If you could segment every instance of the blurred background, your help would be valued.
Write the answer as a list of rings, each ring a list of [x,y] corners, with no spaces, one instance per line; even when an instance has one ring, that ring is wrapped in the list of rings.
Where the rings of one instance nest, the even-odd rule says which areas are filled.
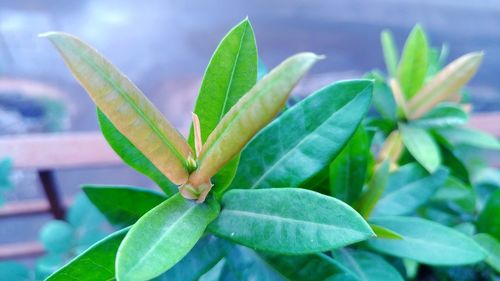
[[[84,91],[72,77],[60,57],[46,39],[38,38],[39,33],[54,30],[72,33],[95,47],[136,83],[175,126],[185,133],[190,123],[190,115],[203,73],[212,53],[225,33],[244,18],[249,16],[255,31],[260,57],[269,69],[296,52],[309,51],[327,55],[327,59],[318,64],[297,90],[295,95],[304,95],[335,80],[361,77],[365,72],[375,69],[385,69],[379,39],[380,32],[385,28],[392,29],[399,49],[414,24],[421,23],[436,48],[447,43],[450,48],[449,62],[467,52],[482,50],[487,54],[482,66],[469,86],[475,112],[500,111],[500,2],[496,0],[459,1],[449,0],[334,0],[309,1],[303,0],[197,1],[100,1],[96,0],[58,1],[1,0],[0,5],[0,134],[5,135],[62,131],[93,132],[99,130],[93,104]],[[105,168],[63,169],[50,174],[49,180],[56,180],[60,199],[64,201],[73,198],[83,183],[125,184],[152,187],[152,183],[123,164]],[[6,246],[27,241],[39,241],[39,229],[53,217],[49,211],[27,216],[7,216],[0,211],[0,250],[0,259]],[[10,206],[20,201],[38,202],[45,197],[38,173],[14,169],[9,177],[13,187],[3,192],[4,206]],[[28,264],[34,261],[32,256],[19,254],[16,258]]]

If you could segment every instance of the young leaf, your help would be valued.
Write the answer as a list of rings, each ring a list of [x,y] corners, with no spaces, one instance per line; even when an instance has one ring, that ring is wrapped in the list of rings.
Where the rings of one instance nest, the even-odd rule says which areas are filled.
[[[380,162],[385,161],[389,161],[390,169],[396,168],[403,149],[403,144],[401,134],[398,130],[393,130],[386,139],[382,146],[380,150],[379,155],[377,160]]]
[[[417,208],[426,203],[429,199],[445,182],[449,174],[447,169],[441,168],[431,175],[427,175],[414,181],[404,183],[397,186],[392,183],[390,179],[386,189],[376,206],[374,212],[374,216],[387,215],[406,215],[415,212]],[[409,166],[417,169],[421,168],[417,166]]]
[[[387,228],[400,234],[403,238],[402,240],[390,239],[369,239],[368,245],[379,252],[398,257],[411,259],[426,264],[438,266],[454,266],[477,263],[485,258],[484,253],[472,239],[457,231],[434,222],[414,217],[378,217],[370,220],[370,222],[381,226]]]
[[[434,140],[429,133],[425,130],[416,126],[408,124],[407,125],[399,124],[399,128],[401,132],[402,139],[405,146],[413,157],[428,171],[433,174],[441,164],[441,157],[439,148]]]
[[[433,107],[439,103],[448,100],[454,95],[458,94],[460,89],[474,76],[478,69],[483,57],[483,53],[481,52],[467,54],[457,59],[451,63],[442,70],[417,93],[410,101],[408,105],[409,115],[410,119],[415,119],[421,117]]]
[[[64,33],[56,32],[50,32],[42,35],[50,40],[61,54],[73,74],[77,78],[96,104],[121,133],[127,137],[160,171],[176,184],[185,183],[188,177],[190,168],[189,159],[193,157],[191,149],[182,136],[162,115],[132,82],[120,72],[98,52],[75,37]]]
[[[382,195],[386,187],[389,176],[389,163],[386,161],[384,161],[375,172],[368,184],[367,190],[363,193],[359,199],[353,205],[358,212],[365,218],[367,218],[370,216],[378,201]]]
[[[478,218],[477,223],[478,231],[487,233],[494,237],[495,239],[500,240],[500,189],[498,189],[491,194],[483,209]]]
[[[360,281],[403,281],[403,278],[395,268],[381,257],[375,254],[365,251],[354,251],[343,249],[337,251],[335,256],[340,263],[351,270]]]
[[[136,170],[152,179],[168,196],[174,195],[178,190],[177,186],[170,182],[156,166],[147,158],[121,133],[116,128],[102,112],[101,110],[97,109],[97,115],[102,134],[115,152],[124,162]]]
[[[423,116],[419,119],[411,122],[421,127],[444,127],[457,126],[464,125],[468,120],[468,114],[459,106],[449,103],[442,103],[433,108]]]
[[[366,79],[371,79],[374,81],[373,92],[373,105],[383,118],[390,120],[396,120],[396,103],[393,95],[391,90],[389,86],[386,82],[384,76],[380,73],[376,71],[373,71],[362,77]]]
[[[47,278],[46,281],[63,281],[71,279],[72,280],[86,281],[101,280],[114,280],[115,276],[115,257],[119,246],[129,228],[125,228],[112,234],[93,245],[84,252],[72,260],[67,264]]]
[[[231,30],[220,43],[212,57],[205,73],[194,111],[200,119],[201,135],[202,142],[204,143],[210,134],[230,109],[256,83],[257,77],[258,61],[256,44],[252,27],[248,19],[245,19]],[[213,180],[217,189],[222,189],[229,184],[233,177],[236,170],[239,158],[237,158],[224,167],[224,171],[216,175]],[[189,139],[189,143],[193,145],[193,132],[192,129]]]
[[[500,149],[500,142],[495,137],[480,131],[468,128],[460,127],[448,127],[446,128],[440,128],[436,130],[436,133],[441,136],[445,140],[453,145],[465,145],[472,146],[480,148],[489,149]]]
[[[385,62],[387,69],[388,72],[390,76],[394,77],[396,76],[398,59],[398,52],[394,40],[392,33],[388,30],[383,30],[381,34],[381,41],[384,57]]]
[[[211,235],[207,235],[198,241],[198,242],[190,252],[180,261],[168,271],[153,280],[156,281],[168,281],[172,280],[193,281],[197,281],[204,274],[216,265],[226,254],[230,247],[229,243],[222,239],[219,239]]]
[[[300,186],[306,182],[328,166],[335,157],[342,149],[355,131],[369,106],[372,89],[372,82],[365,80],[352,80],[332,84],[320,90],[289,109],[259,133],[248,145],[242,153],[239,168],[230,188],[255,188]]]
[[[304,254],[324,251],[344,246],[364,240],[374,234],[362,217],[346,204],[341,201],[309,190],[294,188],[279,188],[277,189],[239,190],[232,190],[226,193],[221,200],[223,208],[218,218],[209,226],[209,230],[217,235],[255,249],[284,254]]]
[[[355,201],[361,193],[366,177],[369,153],[369,139],[363,126],[360,126],[354,135],[341,152],[334,160],[329,167],[330,189],[331,195],[349,204]]]
[[[311,53],[302,53],[290,57],[274,69],[265,77],[261,80],[243,97],[230,110],[223,118],[208,138],[202,149],[199,159],[199,168],[189,177],[189,182],[194,186],[202,184],[208,180],[223,166],[230,160],[234,158],[253,136],[261,129],[268,124],[283,107],[292,89],[305,74],[320,57]]]
[[[147,212],[167,199],[165,196],[154,191],[126,186],[107,186],[85,185],[82,188],[86,195],[90,200],[108,220],[111,224],[119,226],[127,226],[134,223]]]
[[[116,268],[117,276],[120,281],[137,280],[147,280],[156,277],[172,267],[186,255],[191,250],[202,235],[207,225],[217,216],[220,206],[213,200],[209,200],[205,203],[199,204],[183,198],[180,194],[176,194],[153,209],[140,218],[132,227],[120,246],[117,255]]]
[[[403,239],[403,237],[397,233],[391,230],[378,225],[372,224],[370,224],[370,226],[374,232],[377,238],[392,239]]]
[[[500,273],[500,242],[491,236],[485,233],[481,233],[474,236],[473,238],[476,242],[483,250],[487,255],[485,262],[489,265],[498,273]]]
[[[411,32],[406,41],[399,66],[398,71],[398,79],[401,85],[404,97],[409,100],[413,97],[422,86],[427,72],[428,64],[428,45],[426,36],[421,26],[416,25]]]

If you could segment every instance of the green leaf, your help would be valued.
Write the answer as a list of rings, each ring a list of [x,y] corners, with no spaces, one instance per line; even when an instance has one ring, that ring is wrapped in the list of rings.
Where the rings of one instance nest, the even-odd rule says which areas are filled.
[[[203,234],[206,227],[217,215],[220,207],[214,200],[210,199],[205,203],[199,204],[183,198],[180,194],[176,194],[153,209],[140,218],[132,227],[120,246],[118,251],[116,264],[117,276],[120,281],[135,280],[147,280],[156,277],[169,269],[184,257],[194,246]]]
[[[96,243],[46,279],[46,281],[71,280],[87,281],[96,280],[114,280],[115,276],[115,259],[118,248],[129,228],[127,228],[116,232]]]
[[[394,77],[396,76],[398,59],[398,53],[397,49],[392,33],[388,30],[383,30],[381,34],[381,41],[383,52],[385,62],[387,70],[390,76]]]
[[[362,78],[370,79],[374,80],[373,93],[373,105],[383,118],[390,120],[396,120],[396,103],[394,97],[390,88],[382,74],[373,70]]]
[[[377,238],[392,239],[403,239],[403,237],[397,233],[391,230],[378,225],[372,224],[370,224],[370,226],[374,232]]]
[[[343,149],[330,165],[329,169],[330,187],[330,194],[335,197],[349,204],[355,201],[361,193],[366,178],[369,152],[369,142],[368,137],[364,128],[361,125],[356,132]]]
[[[395,268],[381,257],[375,254],[365,251],[353,251],[344,249],[339,250],[335,256],[340,263],[351,270],[358,279],[360,281],[403,281],[403,278]]]
[[[448,103],[442,103],[432,109],[421,118],[412,122],[412,123],[422,127],[443,127],[458,126],[466,124],[468,120],[468,114],[459,106],[454,104]]]
[[[477,263],[485,258],[484,253],[472,239],[457,231],[434,222],[414,217],[380,217],[376,218],[372,218],[370,222],[381,226],[396,232],[402,236],[404,240],[388,239],[370,239],[367,244],[372,248],[382,253],[398,257],[411,259],[426,264],[438,266],[454,266]]]
[[[75,37],[68,34],[57,32],[49,32],[40,36],[46,37],[52,42],[64,59],[73,74],[79,81],[99,108],[122,134],[126,136],[163,174],[176,184],[186,183],[190,168],[189,159],[193,157],[192,151],[181,134],[163,117],[161,113],[142,93],[130,80],[94,49]]]
[[[426,203],[429,199],[445,182],[449,174],[447,169],[441,168],[430,175],[424,171],[423,171],[426,175],[415,180],[402,183],[400,181],[396,186],[389,178],[389,183],[384,193],[378,202],[373,213],[374,216],[389,215],[406,215],[415,212],[417,208]],[[421,169],[419,166],[410,164],[402,167],[406,169]],[[420,174],[422,171],[416,171],[414,172]]]
[[[248,145],[242,153],[239,168],[230,188],[255,188],[301,186],[329,165],[350,139],[364,115],[370,103],[372,88],[372,82],[365,80],[352,80],[332,84],[311,95],[285,112],[277,119],[260,132]]]
[[[40,240],[44,247],[46,251],[53,253],[62,253],[67,251],[73,246],[72,244],[75,233],[73,228],[68,222],[57,220],[48,222],[41,230],[40,233]]]
[[[219,239],[211,235],[207,235],[198,241],[198,242],[188,254],[172,268],[160,276],[154,279],[154,281],[168,281],[173,280],[192,281],[196,281],[204,274],[216,265],[226,254],[226,251],[230,248],[229,243],[222,239]]]
[[[500,242],[491,236],[485,233],[481,233],[474,236],[473,238],[476,242],[483,250],[487,255],[485,262],[489,265],[498,273],[500,273]]]
[[[0,277],[1,275],[3,280],[16,281],[31,281],[32,279],[31,275],[27,267],[20,263],[9,261],[2,261],[4,262],[0,262]]]
[[[425,78],[428,66],[428,45],[426,36],[421,26],[416,25],[411,32],[406,41],[399,66],[398,71],[398,77],[405,98],[409,100],[414,96],[424,83]]]
[[[446,128],[440,128],[436,130],[439,135],[453,145],[466,145],[480,148],[489,149],[500,149],[500,141],[493,136],[492,136],[480,131],[468,128],[460,127],[448,127]]]
[[[475,212],[476,202],[476,195],[472,187],[465,184],[456,178],[450,176],[443,185],[437,191],[432,198],[432,200],[442,203],[449,204],[455,204],[461,207],[465,211],[471,213]]]
[[[209,230],[215,234],[222,237],[255,249],[285,254],[303,254],[324,251],[344,246],[364,240],[374,234],[362,217],[346,204],[339,200],[309,190],[294,188],[277,188],[279,189],[233,190],[226,192],[222,199],[222,210],[218,218],[209,226]]]
[[[165,196],[154,191],[138,188],[126,186],[111,186],[85,185],[82,188],[85,193],[90,200],[108,220],[111,223],[118,226],[127,226],[134,223],[147,212],[167,199]]]
[[[478,232],[484,232],[489,234],[495,238],[495,239],[500,240],[500,189],[498,189],[490,195],[483,209],[478,218],[477,222]]]
[[[252,27],[248,19],[245,19],[231,30],[223,39],[220,43],[212,57],[205,73],[195,107],[194,111],[198,116],[200,121],[201,135],[202,143],[206,142],[207,138],[224,116],[237,101],[256,84],[258,64],[257,49]],[[217,173],[213,180],[217,190],[221,190],[228,186],[233,178],[238,165],[239,157],[224,166],[221,172]],[[194,135],[192,129],[189,138],[189,142],[193,148],[194,142]]]
[[[254,251],[246,247],[235,245],[229,252],[226,258],[225,268],[223,269],[222,276],[219,280],[222,281],[246,281],[250,280],[269,281],[288,281],[288,279],[279,272],[274,269],[260,256]]]
[[[199,168],[191,174],[189,180],[193,186],[197,186],[206,182],[224,166],[229,161],[234,158],[254,135],[271,121],[283,107],[291,91],[298,82],[320,57],[312,53],[302,53],[293,56],[284,61],[261,80],[235,104],[223,118],[208,138],[202,149],[199,158]]]
[[[170,182],[166,176],[139,150],[118,130],[104,114],[101,110],[97,109],[97,115],[102,134],[115,152],[125,163],[141,173],[149,177],[169,196],[174,195],[178,190],[177,186]]]
[[[426,130],[413,125],[407,124],[409,125],[399,124],[399,128],[401,132],[402,139],[405,146],[413,157],[428,171],[431,173],[435,172],[441,164],[441,157],[439,148],[436,143],[432,137]]]
[[[389,161],[384,161],[375,172],[368,184],[368,186],[359,199],[353,205],[358,212],[365,218],[367,218],[370,216],[378,201],[382,195],[386,187],[388,181],[389,175]]]
[[[300,280],[317,281],[332,280],[329,278],[343,278],[339,280],[345,281],[350,280],[357,281],[357,280],[348,269],[336,260],[324,254],[320,253],[315,254],[294,256],[282,255],[278,255],[266,253],[260,253],[259,255],[275,270],[288,279],[286,280]]]
[[[483,58],[483,52],[476,52],[467,54],[457,59],[448,65],[442,70],[431,80],[410,100],[409,99],[408,108],[411,119],[415,119],[420,117],[430,110],[434,106],[441,102],[452,99],[454,95],[459,94],[461,88],[470,81],[477,71]]]

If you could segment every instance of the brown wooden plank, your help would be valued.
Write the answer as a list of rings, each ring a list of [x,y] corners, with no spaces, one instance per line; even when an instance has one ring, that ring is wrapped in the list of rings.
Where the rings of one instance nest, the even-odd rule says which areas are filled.
[[[29,257],[38,256],[44,253],[44,249],[42,245],[38,242],[25,242],[21,243],[6,244],[0,245],[0,260],[10,260],[16,258]]]
[[[14,136],[6,136],[0,138],[0,157],[12,157],[15,168],[44,170],[88,167],[115,166],[121,164],[121,160],[112,150],[99,132],[84,132],[82,133],[39,134],[34,134]]]

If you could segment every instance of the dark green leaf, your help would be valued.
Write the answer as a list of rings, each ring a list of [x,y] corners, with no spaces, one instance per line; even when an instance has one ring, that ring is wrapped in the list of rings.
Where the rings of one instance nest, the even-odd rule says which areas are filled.
[[[101,130],[103,135],[109,144],[116,153],[127,164],[141,173],[149,177],[170,197],[178,191],[177,186],[170,182],[166,176],[161,173],[151,161],[147,158],[122,134],[115,127],[103,113],[97,108],[97,115]]]
[[[495,239],[500,240],[500,189],[498,189],[491,194],[482,211],[478,218],[477,222],[478,232],[484,232],[489,234],[495,238]]]
[[[229,243],[222,239],[219,239],[211,235],[207,235],[198,241],[198,242],[188,254],[172,268],[160,276],[154,279],[154,281],[168,281],[172,280],[195,281],[217,264],[226,254],[226,251],[230,248]]]
[[[374,232],[377,238],[392,239],[403,239],[402,236],[397,233],[393,231],[378,225],[372,224],[370,224],[370,226]]]
[[[476,201],[476,196],[474,191],[472,187],[464,184],[464,183],[454,177],[449,177],[443,185],[443,186],[438,189],[436,193],[432,198],[435,201],[441,202],[445,202],[449,204],[455,204],[459,206],[467,212],[472,213],[475,211]]]
[[[369,144],[368,137],[364,128],[361,125],[351,139],[330,165],[329,169],[330,181],[330,187],[331,195],[349,204],[355,201],[359,196],[362,190],[364,184],[367,171],[369,148]]]
[[[248,248],[240,246],[234,246],[228,254],[226,258],[226,264],[221,277],[219,281],[246,281],[250,280],[267,281],[288,281],[288,279],[280,273],[268,265],[268,263],[264,260],[255,252]]]
[[[350,269],[358,279],[360,281],[402,281],[404,280],[397,270],[390,264],[381,257],[375,254],[365,251],[354,251],[343,249],[335,252],[339,254],[335,256],[341,264]]]
[[[417,208],[426,203],[429,199],[436,191],[440,187],[444,184],[448,176],[448,170],[441,168],[432,174],[419,178],[418,180],[407,182],[398,186],[394,185],[389,179],[388,187],[378,202],[374,211],[374,216],[387,215],[406,215],[415,212]],[[408,165],[404,167],[419,169],[418,165]],[[420,171],[414,172],[420,174]]]
[[[409,125],[399,124],[399,128],[401,132],[402,139],[405,146],[413,157],[423,166],[431,173],[435,172],[441,163],[441,156],[439,148],[434,140],[430,134],[425,130],[421,128],[414,125]]]
[[[258,64],[256,44],[252,27],[248,19],[245,19],[231,30],[222,40],[214,53],[206,70],[196,103],[194,111],[198,116],[200,121],[201,137],[203,144],[208,137],[223,117],[238,100],[256,84]],[[239,158],[234,158],[236,159],[227,164],[213,179],[216,189],[223,189],[229,185],[236,171]],[[194,136],[192,128],[189,138],[190,145],[194,148]]]
[[[49,277],[46,281],[56,281],[77,280],[81,281],[106,280],[114,280],[115,276],[115,259],[118,248],[129,228],[128,228],[115,232],[92,246]]]
[[[192,201],[184,199],[180,194],[176,194],[153,209],[140,218],[132,227],[120,246],[117,255],[116,267],[118,279],[122,281],[135,280],[147,280],[156,277],[171,268],[189,252],[203,234],[206,227],[217,215],[220,207],[212,198],[205,203],[198,204]]]
[[[250,142],[241,155],[241,159],[237,174],[230,187],[236,188],[254,188],[299,186],[329,165],[351,137],[369,106],[372,89],[372,82],[365,80],[354,80],[332,84],[305,99],[288,110],[264,129]]]
[[[453,266],[477,263],[485,258],[484,253],[472,239],[457,231],[434,222],[414,217],[378,217],[370,220],[370,222],[389,229],[398,233],[403,237],[403,240],[389,239],[370,239],[367,244],[372,248],[380,252],[398,257],[411,259],[421,263],[439,266]]]
[[[147,212],[167,199],[165,196],[154,191],[138,188],[126,186],[107,186],[88,185],[81,187],[87,196],[91,201],[108,220],[112,224],[120,226],[127,226],[134,223]]]
[[[220,236],[255,249],[286,254],[303,254],[324,251],[344,246],[364,240],[374,234],[362,217],[346,204],[341,201],[309,190],[294,188],[280,188],[278,189],[234,190],[227,192],[222,199],[222,210],[218,218],[209,226],[209,230]]]

